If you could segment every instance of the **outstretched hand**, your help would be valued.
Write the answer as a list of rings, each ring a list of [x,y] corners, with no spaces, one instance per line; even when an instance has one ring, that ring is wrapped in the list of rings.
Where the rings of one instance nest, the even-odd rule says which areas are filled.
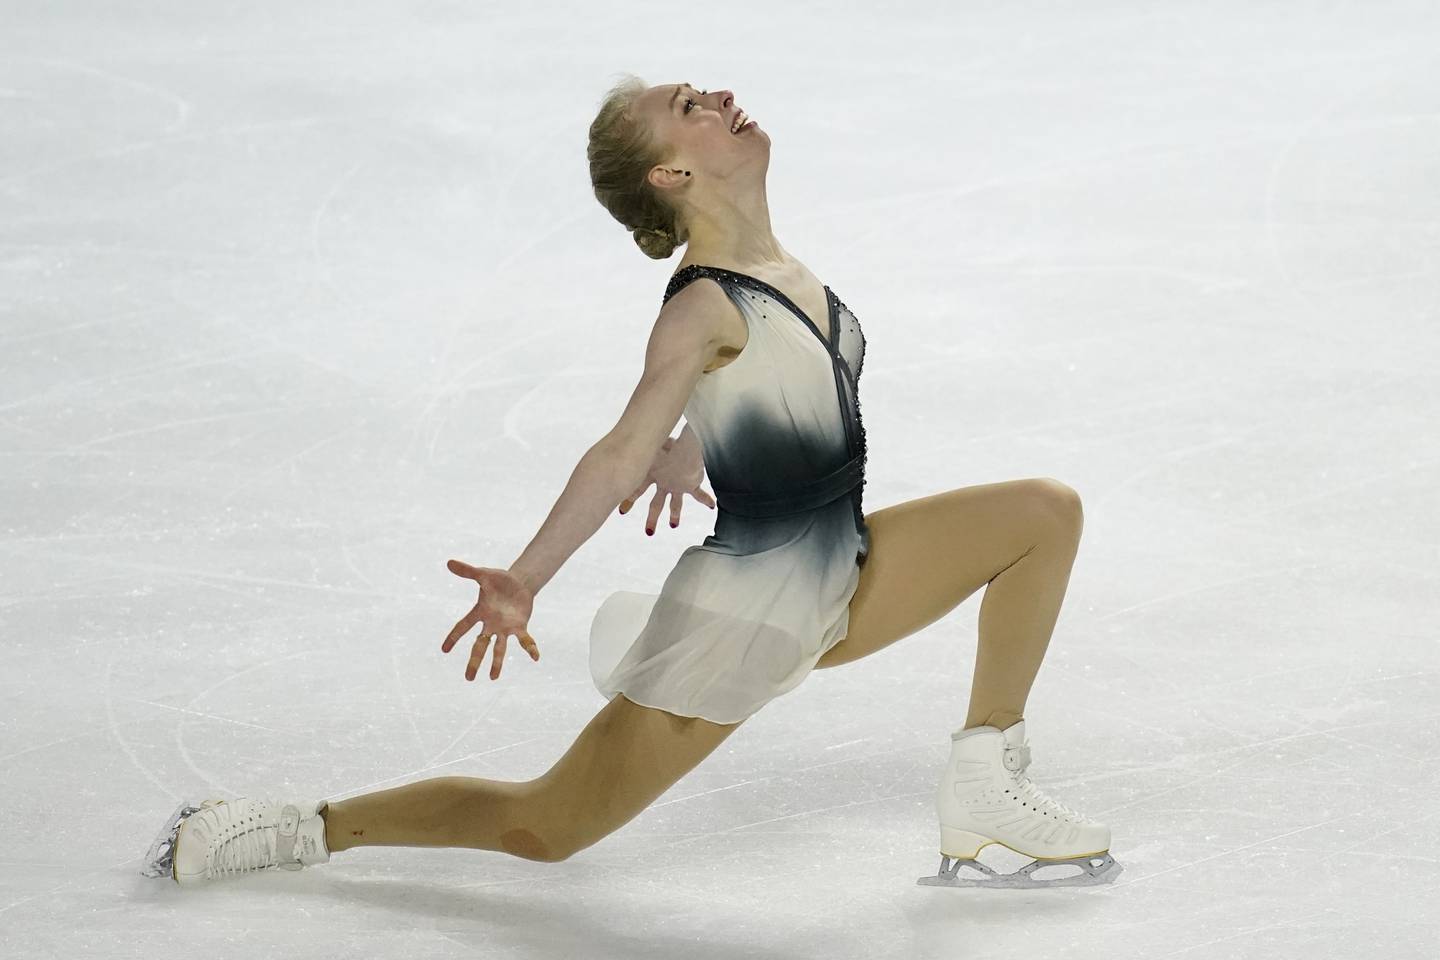
[[[533,609],[533,594],[525,583],[505,569],[472,566],[451,558],[446,567],[458,576],[476,581],[479,586],[479,596],[474,606],[453,628],[442,643],[442,652],[448,653],[468,630],[477,623],[484,623],[474,643],[466,669],[466,680],[474,681],[492,636],[497,636],[489,679],[496,680],[499,675],[509,635],[514,635],[535,662],[539,659],[538,647],[527,631],[528,619]]]
[[[619,507],[619,513],[625,514],[653,483],[657,489],[650,503],[646,529],[647,535],[653,535],[665,498],[670,497],[670,527],[678,527],[684,493],[714,509],[717,502],[700,486],[704,473],[702,449],[698,440],[683,434],[681,439],[667,438],[662,445],[643,482]]]

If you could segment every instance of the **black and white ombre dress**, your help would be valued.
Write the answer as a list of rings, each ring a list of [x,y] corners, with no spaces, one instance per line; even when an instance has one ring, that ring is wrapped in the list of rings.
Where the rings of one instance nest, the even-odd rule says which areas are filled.
[[[741,353],[726,365],[702,375],[685,407],[686,419],[702,444],[705,468],[717,502],[714,533],[684,551],[658,593],[613,592],[598,609],[590,630],[590,670],[597,689],[609,700],[620,692],[636,703],[720,723],[736,723],[800,683],[825,652],[847,635],[850,603],[869,549],[869,532],[862,511],[866,446],[857,388],[866,342],[858,320],[826,285],[827,315],[823,331],[777,288],[747,274],[696,264],[678,271],[667,286],[665,301],[698,277],[717,282],[740,311],[750,332]]]

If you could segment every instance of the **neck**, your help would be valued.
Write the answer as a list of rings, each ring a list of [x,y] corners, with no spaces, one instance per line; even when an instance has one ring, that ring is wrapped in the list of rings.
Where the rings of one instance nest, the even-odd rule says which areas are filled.
[[[688,238],[684,261],[721,266],[728,264],[740,267],[759,266],[787,266],[792,260],[772,232],[764,181],[749,189],[728,192],[712,202],[703,202],[690,210],[688,222]]]

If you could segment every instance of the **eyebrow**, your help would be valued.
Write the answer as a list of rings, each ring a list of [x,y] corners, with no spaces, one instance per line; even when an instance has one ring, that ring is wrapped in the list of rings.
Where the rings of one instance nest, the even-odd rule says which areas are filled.
[[[676,98],[679,96],[683,87],[689,87],[693,90],[693,85],[686,83],[678,84],[675,91],[670,100],[668,109],[673,112]]]

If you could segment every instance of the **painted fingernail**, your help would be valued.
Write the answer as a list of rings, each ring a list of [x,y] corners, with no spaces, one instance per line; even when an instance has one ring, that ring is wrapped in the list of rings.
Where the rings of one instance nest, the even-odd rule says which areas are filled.
[[[652,528],[646,528],[647,535],[653,535],[654,531]]]
[[[679,525],[675,522],[671,522],[670,525],[673,529]]]

